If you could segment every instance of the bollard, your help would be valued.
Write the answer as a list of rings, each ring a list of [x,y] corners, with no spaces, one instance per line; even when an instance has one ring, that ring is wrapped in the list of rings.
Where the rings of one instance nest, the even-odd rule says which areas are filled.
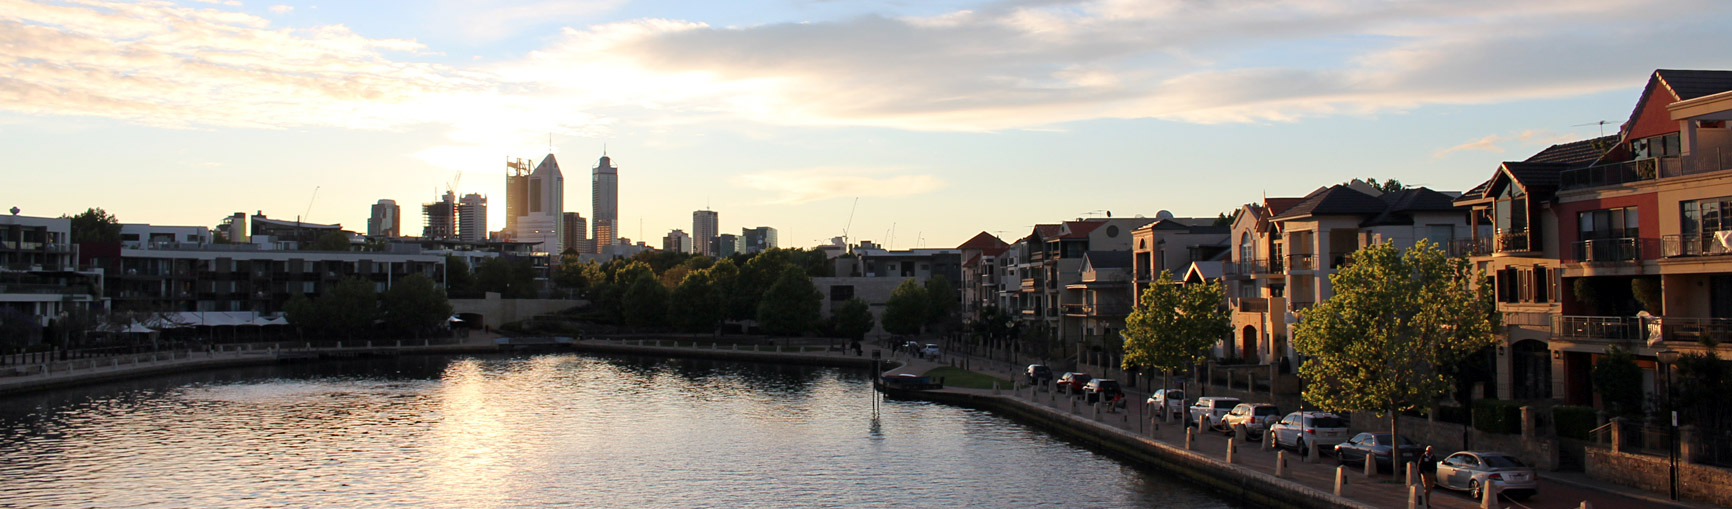
[[[343,342],[339,341],[337,342],[336,343],[336,349],[341,349],[343,348],[342,343]]]
[[[1203,430],[1208,428],[1209,420],[1208,415],[1201,415],[1198,417],[1197,430]]]
[[[1482,486],[1482,499],[1480,502],[1481,509],[1494,509],[1498,508],[1497,502],[1499,489],[1497,484],[1488,482]]]
[[[399,340],[396,340],[395,345],[397,348],[401,348],[402,346],[402,342],[399,338]]]
[[[1375,459],[1368,453],[1363,456],[1364,468],[1363,472],[1366,477],[1375,477],[1377,471]]]
[[[1090,405],[1093,409],[1093,419],[1099,422],[1100,418],[1101,404],[1096,403]]]
[[[1287,476],[1286,467],[1287,463],[1285,455],[1285,451],[1277,451],[1276,457],[1275,474],[1277,478],[1286,478]]]
[[[1248,431],[1246,427],[1241,425],[1235,425],[1233,428],[1233,438],[1235,438],[1242,442],[1248,441]]]
[[[1225,456],[1226,463],[1231,464],[1235,463],[1234,457],[1236,450],[1236,445],[1235,438],[1229,438],[1227,444]]]
[[[116,359],[111,359],[113,368],[118,369],[118,360]]]
[[[993,394],[995,395],[999,394],[1000,390],[999,382],[995,381],[993,383]]]
[[[1321,459],[1320,458],[1318,445],[1314,442],[1308,442],[1306,445],[1306,452],[1305,450],[1306,457],[1302,460],[1307,463],[1320,463]]]
[[[1185,450],[1193,450],[1194,428],[1188,428],[1188,426],[1185,430]]]
[[[1337,467],[1334,482],[1334,495],[1338,497],[1344,496],[1344,489],[1348,482],[1345,472],[1346,467],[1343,465]]]
[[[373,345],[371,340],[368,340],[366,343],[366,347],[368,348],[372,348]]]
[[[1420,496],[1420,486],[1410,484],[1409,486],[1407,509],[1417,509],[1421,506],[1419,498]]]

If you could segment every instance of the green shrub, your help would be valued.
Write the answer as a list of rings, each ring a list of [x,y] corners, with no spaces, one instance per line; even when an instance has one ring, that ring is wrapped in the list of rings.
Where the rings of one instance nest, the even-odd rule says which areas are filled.
[[[1445,406],[1436,408],[1436,421],[1465,425],[1469,424],[1471,413],[1467,407],[1453,406]]]
[[[1586,440],[1589,438],[1589,433],[1597,426],[1597,410],[1591,407],[1581,406],[1557,406],[1552,409],[1553,421],[1558,437]]]
[[[1504,434],[1516,434],[1521,432],[1520,409],[1524,405],[1520,402],[1503,400],[1480,400],[1475,402],[1473,418],[1475,428],[1485,432]]]

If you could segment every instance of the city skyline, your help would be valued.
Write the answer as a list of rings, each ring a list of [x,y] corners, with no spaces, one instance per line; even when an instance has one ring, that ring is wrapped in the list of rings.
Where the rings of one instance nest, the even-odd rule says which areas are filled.
[[[422,10],[384,1],[323,5],[191,1],[141,5],[14,1],[0,18],[0,30],[20,41],[0,64],[14,82],[0,88],[0,144],[21,192],[7,199],[30,215],[56,216],[101,206],[127,222],[211,226],[235,210],[364,230],[370,205],[384,198],[408,205],[436,201],[455,170],[467,175],[457,193],[505,196],[500,160],[557,153],[589,162],[607,152],[631,173],[619,188],[619,235],[642,241],[689,224],[689,210],[726,211],[731,228],[773,225],[788,247],[812,246],[844,234],[897,248],[957,245],[982,229],[1013,240],[1036,224],[1101,214],[1211,216],[1260,197],[1304,195],[1321,183],[1369,177],[1464,192],[1499,162],[1617,129],[1640,79],[1655,68],[1729,68],[1732,61],[1712,44],[1732,6],[1712,2],[1322,3],[1226,6],[1085,2],[1051,5],[1010,2],[937,2],[903,6],[861,2],[758,2],[745,6],[617,2],[469,4],[439,1]],[[565,183],[565,212],[591,212],[582,180]],[[506,224],[504,207],[492,208],[488,225]]]

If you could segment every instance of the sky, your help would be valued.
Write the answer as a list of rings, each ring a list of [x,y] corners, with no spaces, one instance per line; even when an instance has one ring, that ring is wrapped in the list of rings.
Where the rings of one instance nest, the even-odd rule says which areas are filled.
[[[1460,192],[1489,177],[1500,161],[1519,160],[1551,145],[1612,133],[1628,116],[1653,69],[1732,69],[1723,41],[1732,20],[1732,2],[1631,0],[1415,1],[844,0],[634,1],[448,0],[335,2],[0,0],[0,208],[53,217],[100,206],[124,222],[212,226],[236,211],[364,229],[371,204],[389,198],[403,206],[405,232],[420,233],[419,207],[448,188],[489,196],[489,228],[504,226],[504,162],[555,154],[566,178],[565,209],[590,217],[590,171],[605,150],[619,169],[621,235],[657,246],[670,229],[692,230],[691,211],[716,210],[723,232],[771,225],[785,247],[809,247],[843,235],[896,248],[954,247],[982,230],[1014,242],[1037,224],[1104,216],[1213,216],[1267,196],[1301,196],[1317,188],[1365,176]]]

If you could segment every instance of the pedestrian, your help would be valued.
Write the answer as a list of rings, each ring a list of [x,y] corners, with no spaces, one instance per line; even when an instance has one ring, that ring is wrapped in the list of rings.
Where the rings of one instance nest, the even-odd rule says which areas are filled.
[[[1428,445],[1422,454],[1419,459],[1420,465],[1421,482],[1424,493],[1423,499],[1425,507],[1431,507],[1431,491],[1436,479],[1437,458],[1434,452],[1433,447]]]

